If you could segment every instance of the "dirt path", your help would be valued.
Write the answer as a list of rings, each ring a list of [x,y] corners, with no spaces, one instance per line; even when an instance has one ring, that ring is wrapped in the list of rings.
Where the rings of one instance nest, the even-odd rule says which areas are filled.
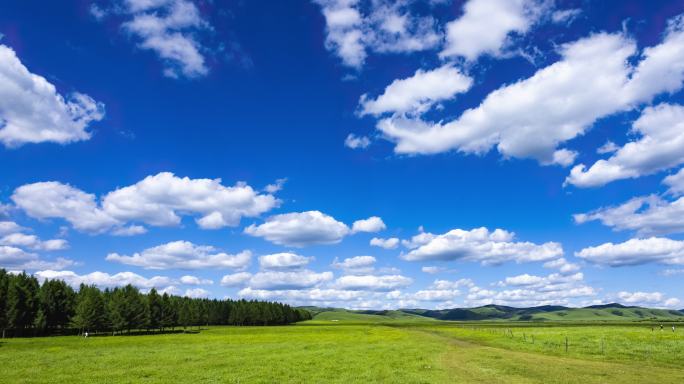
[[[582,384],[605,383],[655,383],[659,384],[684,382],[684,369],[662,367],[642,366],[637,362],[631,363],[599,362],[509,350],[481,345],[442,334],[438,332],[417,328],[407,329],[406,331],[418,334],[424,338],[430,338],[445,345],[445,350],[439,358],[439,364],[448,371],[451,383],[573,383]]]

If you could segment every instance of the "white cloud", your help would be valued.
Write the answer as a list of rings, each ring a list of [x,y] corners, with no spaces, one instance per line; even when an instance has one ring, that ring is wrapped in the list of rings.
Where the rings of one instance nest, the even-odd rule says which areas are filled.
[[[444,271],[446,269],[442,267],[432,266],[423,266],[421,269],[422,272],[430,274],[436,274]]]
[[[588,213],[574,214],[574,220],[579,224],[597,220],[616,230],[633,230],[642,235],[660,234],[684,232],[684,196],[671,202],[660,197],[653,195],[634,198],[618,206],[601,208]]]
[[[440,235],[436,235],[425,233],[420,234],[422,243],[408,244],[416,246],[410,252],[401,256],[405,260],[413,261],[432,260],[462,260],[479,262],[485,265],[494,265],[510,261],[514,261],[518,263],[536,261],[546,261],[563,256],[563,249],[559,243],[549,242],[540,245],[529,242],[514,242],[514,233],[499,229],[490,232],[487,228],[481,227],[469,231],[459,229],[455,229]]]
[[[332,244],[339,243],[343,237],[350,233],[349,227],[345,224],[336,220],[332,217],[319,211],[308,211],[304,212],[299,212],[275,215],[267,218],[265,223],[258,225],[253,224],[246,228],[244,232],[252,236],[261,237],[276,244],[297,247],[302,247],[315,244]]]
[[[471,288],[475,286],[474,282],[470,279],[466,278],[463,278],[455,281],[443,280],[436,280],[432,283],[431,287],[438,290],[453,290],[465,287],[467,288]]]
[[[674,195],[684,195],[684,167],[675,174],[668,175],[663,181],[663,185],[664,184],[670,187],[667,193]]]
[[[14,222],[10,221],[0,221],[0,235],[10,234],[12,233],[19,232],[24,230],[24,228]]]
[[[239,291],[238,295],[242,297],[261,300],[273,300],[284,301],[296,305],[302,305],[315,303],[328,306],[338,304],[349,306],[354,306],[349,304],[363,299],[367,296],[365,292],[345,290],[316,288],[300,290],[293,289],[291,290],[286,289],[278,290],[255,289],[248,287]]]
[[[538,71],[531,77],[500,88],[490,93],[478,107],[466,110],[454,121],[434,123],[413,118],[393,117],[380,120],[376,126],[385,137],[396,143],[395,152],[402,154],[431,154],[454,150],[469,154],[485,154],[495,147],[504,157],[533,158],[544,164],[572,165],[577,153],[558,146],[585,133],[597,119],[631,109],[663,92],[673,92],[681,88],[684,71],[684,34],[681,21],[678,17],[676,22],[671,22],[662,43],[654,47],[644,49],[641,61],[634,67],[628,60],[637,53],[635,42],[621,34],[598,33],[559,47],[560,60]]]
[[[275,271],[259,272],[253,275],[249,281],[249,288],[268,290],[285,290],[309,288],[320,285],[322,283],[327,282],[333,279],[333,274],[330,272],[323,272],[319,273],[309,270],[300,270],[302,271],[283,272]]]
[[[187,241],[175,241],[149,248],[139,253],[135,253],[130,256],[113,253],[108,254],[105,260],[119,263],[141,267],[147,269],[188,269],[221,268],[243,269],[247,267],[251,260],[251,251],[243,251],[237,254],[233,255],[218,251],[215,247],[203,245],[196,245]]]
[[[412,279],[401,275],[383,275],[379,276],[373,275],[347,275],[338,278],[335,283],[336,287],[343,290],[358,290],[381,291],[389,291],[398,288],[408,286],[413,282]]]
[[[91,122],[98,121],[104,117],[104,105],[81,93],[72,93],[66,98],[59,94],[54,86],[43,77],[32,73],[22,63],[11,48],[0,44],[0,142],[7,147],[17,147],[27,143],[51,142],[65,144],[89,139],[92,135],[87,129]]]
[[[259,261],[260,267],[264,269],[274,270],[283,269],[297,269],[307,266],[313,259],[313,257],[307,257],[292,253],[287,252],[285,253],[280,253],[260,256]]]
[[[77,230],[98,233],[110,231],[117,235],[130,235],[144,233],[145,227],[135,225],[123,228],[127,222],[135,221],[155,226],[171,226],[180,225],[181,219],[180,214],[195,214],[201,216],[196,221],[201,228],[210,229],[238,225],[241,217],[255,217],[279,205],[280,201],[270,194],[260,194],[247,184],[239,183],[232,187],[223,186],[220,179],[200,179],[180,178],[169,172],[164,172],[150,176],[133,185],[117,189],[105,195],[99,205],[95,195],[86,193],[72,186],[53,181],[23,185],[15,190],[11,198],[16,205],[30,216],[38,219],[61,218],[72,224]]]
[[[340,262],[336,258],[331,265],[334,268],[341,269],[348,273],[371,273],[374,269],[374,265],[376,262],[376,258],[372,256],[357,256],[353,257],[347,258]]]
[[[61,257],[51,260],[41,259],[37,254],[28,252],[18,248],[9,246],[0,246],[0,267],[15,270],[34,270],[49,269],[60,270],[72,266],[76,264],[73,260]]]
[[[95,6],[91,8],[91,12],[99,22],[112,13],[127,18],[121,25],[122,30],[136,39],[139,48],[152,51],[161,59],[165,67],[164,72],[166,76],[176,78],[182,76],[190,78],[205,76],[209,72],[204,54],[205,49],[199,41],[199,34],[212,29],[211,25],[202,16],[199,9],[193,2],[186,0],[150,0],[144,1],[126,0],[122,6],[115,5],[108,9]]]
[[[682,305],[680,300],[676,298],[671,298],[667,299],[665,295],[659,292],[643,292],[639,291],[635,292],[630,292],[622,291],[617,294],[617,297],[621,303],[632,305],[643,306],[648,307],[677,308]]]
[[[500,290],[483,289],[473,285],[466,296],[465,304],[471,306],[477,306],[491,304],[506,305],[519,307],[549,305],[570,305],[573,299],[596,296],[596,290],[592,287],[584,285],[582,273],[571,275],[554,274],[544,277],[525,274],[508,278],[496,285],[500,287],[513,287]]]
[[[178,225],[180,221],[179,212],[197,213],[203,216],[196,221],[201,228],[212,229],[238,225],[241,217],[255,217],[279,205],[279,201],[270,194],[260,194],[247,184],[239,183],[231,187],[222,186],[221,179],[200,179],[180,178],[169,172],[163,172],[156,175],[147,177],[136,184],[115,190],[104,197],[102,204],[104,210],[111,216],[123,221],[140,221],[151,225],[166,226]]]
[[[562,10],[558,10],[553,12],[551,16],[552,22],[559,24],[570,24],[582,13],[582,9],[564,9]]]
[[[373,216],[366,219],[358,220],[353,223],[352,228],[352,233],[364,232],[368,232],[372,233],[381,231],[386,229],[386,225],[381,218],[376,216]]]
[[[28,215],[37,219],[60,218],[64,219],[73,225],[77,230],[92,232],[101,232],[116,225],[118,221],[102,210],[97,204],[95,195],[86,193],[78,189],[62,183],[52,181],[29,184],[21,186],[15,190],[11,197],[14,203]]]
[[[252,274],[247,272],[239,272],[234,274],[224,275],[222,278],[220,284],[223,286],[230,287],[239,286],[244,284],[248,282],[252,276]]]
[[[477,59],[481,54],[489,54],[495,56],[501,55],[512,33],[525,34],[543,11],[544,2],[532,0],[470,0],[465,3],[463,15],[447,24],[446,29],[446,44],[439,56],[444,57],[460,56],[470,61]]]
[[[367,4],[354,0],[315,0],[320,6],[326,21],[326,36],[325,45],[328,50],[334,52],[342,61],[345,66],[360,69],[364,64],[369,51],[381,53],[415,52],[433,48],[439,43],[440,37],[435,30],[435,21],[429,16],[418,16],[411,13],[409,1],[374,1]]]
[[[180,281],[182,284],[189,285],[209,285],[213,284],[213,281],[209,279],[202,279],[196,276],[189,275],[185,275],[181,277]]]
[[[598,160],[589,169],[583,164],[575,166],[566,180],[567,183],[580,187],[590,187],[601,186],[616,180],[631,178],[636,178],[671,168],[684,163],[684,107],[665,103],[657,106],[644,109],[641,116],[634,122],[632,132],[641,135],[638,139],[630,142],[615,151],[610,158]]]
[[[37,236],[20,233],[12,233],[0,238],[0,245],[13,246],[32,249],[32,250],[55,251],[63,250],[68,248],[68,242],[63,239],[53,239],[44,241],[40,240]]]
[[[576,256],[597,264],[616,266],[636,265],[650,263],[673,264],[684,265],[684,241],[679,241],[666,238],[651,237],[643,239],[631,239],[624,242],[615,244],[610,242],[593,247],[588,247],[583,249],[575,254]]]
[[[264,189],[264,191],[270,194],[273,194],[283,189],[284,184],[287,182],[287,178],[280,178],[275,181],[275,183],[267,185]]]
[[[386,249],[394,249],[398,246],[399,242],[399,238],[386,238],[386,239],[374,237],[370,241],[370,245],[380,247]]]
[[[190,288],[192,289],[187,289],[184,294],[185,297],[194,298],[206,298],[209,296],[210,292],[204,289],[200,288]]]
[[[368,137],[364,136],[357,136],[352,133],[350,133],[346,138],[344,143],[346,147],[353,149],[364,149],[368,147],[371,143],[371,141]]]
[[[107,273],[98,271],[83,275],[79,275],[72,271],[41,270],[34,274],[39,280],[48,279],[59,279],[64,281],[73,287],[77,287],[81,284],[94,285],[101,287],[112,287],[123,286],[130,284],[140,288],[161,288],[172,284],[172,279],[164,276],[155,276],[149,279],[132,272],[122,272],[111,275]]]
[[[580,265],[568,262],[565,258],[558,258],[560,259],[553,260],[546,262],[543,266],[550,269],[557,269],[560,273],[565,274],[570,274],[576,272],[580,270]]]
[[[415,115],[428,111],[437,103],[454,98],[456,94],[465,92],[472,86],[473,80],[469,77],[462,74],[460,70],[449,64],[429,71],[418,70],[412,77],[394,80],[390,85],[385,88],[384,93],[374,99],[369,99],[367,94],[362,95],[359,102],[360,108],[359,114],[363,116],[368,114],[377,116],[385,113],[410,114]]]

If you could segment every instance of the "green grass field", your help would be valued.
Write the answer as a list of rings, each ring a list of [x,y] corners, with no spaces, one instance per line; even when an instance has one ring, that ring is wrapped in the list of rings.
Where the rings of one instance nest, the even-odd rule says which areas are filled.
[[[12,383],[161,383],[172,382],[195,383],[553,383],[673,383],[684,381],[684,328],[677,333],[654,331],[648,325],[592,325],[470,322],[466,323],[442,322],[394,312],[383,315],[373,315],[340,311],[325,311],[317,314],[314,320],[291,326],[269,327],[212,327],[199,333],[81,338],[77,336],[7,339],[0,342],[0,365],[3,369],[3,382]],[[567,354],[564,345],[566,335],[570,341]]]

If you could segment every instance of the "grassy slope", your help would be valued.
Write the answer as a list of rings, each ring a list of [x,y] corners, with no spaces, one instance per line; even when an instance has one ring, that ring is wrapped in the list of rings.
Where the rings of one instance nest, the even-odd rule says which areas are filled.
[[[377,323],[401,321],[419,322],[432,321],[437,321],[434,319],[400,311],[351,311],[342,309],[324,308],[317,308],[311,312],[315,313],[314,320],[320,322],[336,322],[347,323],[351,322],[372,323]]]
[[[684,321],[684,314],[678,311],[673,311],[613,305],[591,308],[538,307],[534,308],[516,308],[491,305],[474,308],[431,311],[421,310],[406,310],[407,312],[444,320],[455,320],[459,321],[474,320],[499,320],[514,321],[518,320],[531,321],[650,321],[656,320],[671,321]]]
[[[495,340],[509,340],[499,334],[483,341],[477,337],[490,337],[488,332],[467,330],[455,324],[438,322],[369,324],[321,325],[313,321],[296,326],[278,327],[218,327],[195,334],[182,334],[81,338],[75,336],[26,339],[10,339],[0,343],[0,364],[3,368],[3,383],[63,383],[86,382],[127,383],[133,382],[156,383],[299,383],[303,382],[352,383],[654,383],[681,382],[684,378],[684,369],[679,365],[655,359],[647,360],[641,355],[619,355],[612,361],[578,354],[567,357],[561,353],[530,352],[513,345],[496,345]],[[603,327],[604,332],[615,327]]]

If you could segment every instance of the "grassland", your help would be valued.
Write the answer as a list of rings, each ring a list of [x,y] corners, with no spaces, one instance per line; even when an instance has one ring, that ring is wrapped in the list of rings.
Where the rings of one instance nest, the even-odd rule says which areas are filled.
[[[494,322],[453,323],[421,318],[392,311],[384,314],[371,314],[342,311],[322,311],[311,321],[291,326],[269,327],[213,327],[194,334],[175,334],[80,338],[75,336],[19,339],[8,339],[0,342],[0,361],[3,383],[168,383],[449,383],[671,383],[684,381],[684,324],[679,332],[653,330],[646,324],[597,325],[512,323]],[[564,347],[565,335],[570,340],[567,354]]]

